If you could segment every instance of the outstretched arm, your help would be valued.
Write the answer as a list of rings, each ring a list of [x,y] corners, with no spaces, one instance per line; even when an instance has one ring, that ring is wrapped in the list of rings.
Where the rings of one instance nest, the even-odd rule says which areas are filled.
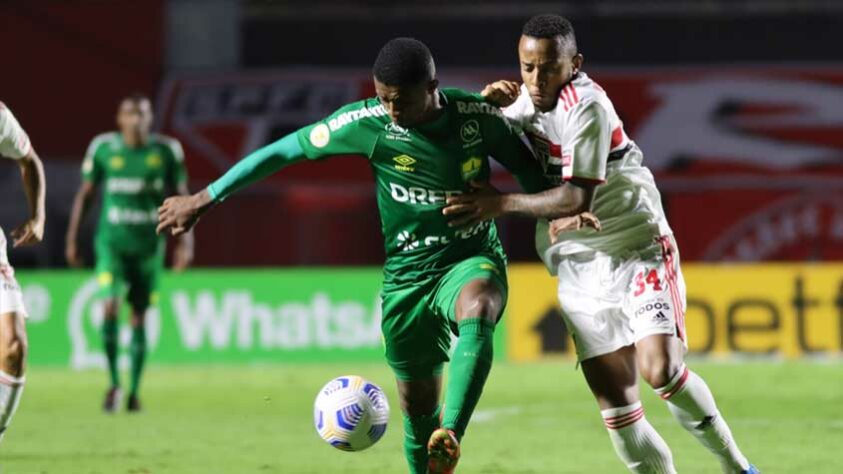
[[[157,228],[158,233],[169,229],[172,235],[179,236],[190,231],[201,215],[213,206],[239,190],[276,172],[289,165],[307,159],[298,141],[296,134],[292,133],[279,140],[248,155],[217,180],[201,191],[192,195],[178,196],[167,198],[159,209],[159,224]]]

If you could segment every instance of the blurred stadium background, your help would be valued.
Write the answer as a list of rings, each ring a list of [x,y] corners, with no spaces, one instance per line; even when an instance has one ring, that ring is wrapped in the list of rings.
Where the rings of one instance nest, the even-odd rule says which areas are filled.
[[[156,129],[180,139],[185,147],[192,192],[200,190],[248,152],[334,111],[339,105],[373,94],[369,69],[380,46],[392,36],[414,36],[431,46],[443,85],[478,90],[491,79],[518,78],[516,44],[524,20],[535,13],[556,12],[573,20],[587,72],[605,88],[657,179],[681,251],[688,285],[690,347],[695,363],[711,382],[743,443],[765,472],[843,472],[843,462],[833,448],[843,442],[843,374],[838,363],[843,347],[843,129],[843,2],[814,0],[684,0],[454,1],[13,0],[0,3],[0,44],[5,45],[0,94],[24,126],[47,167],[47,235],[42,246],[10,251],[30,312],[30,386],[0,455],[7,472],[346,472],[401,472],[400,427],[396,417],[384,442],[363,455],[334,452],[318,440],[309,424],[311,398],[326,379],[347,372],[370,376],[395,393],[381,353],[377,300],[383,251],[370,171],[364,159],[350,157],[296,166],[240,193],[205,218],[198,229],[195,268],[164,279],[158,308],[150,314],[151,355],[145,391],[149,414],[132,420],[105,420],[97,411],[106,384],[98,328],[103,314],[93,298],[93,272],[66,270],[63,240],[85,147],[97,133],[113,129],[117,102],[135,90],[155,99]],[[572,346],[556,307],[554,283],[535,259],[532,222],[511,219],[498,222],[511,263],[511,299],[496,351],[499,362],[478,415],[502,424],[478,422],[469,435],[463,472],[621,472],[580,374],[573,370]],[[26,216],[17,168],[0,166],[0,222],[7,230]],[[673,430],[664,411],[664,430],[677,438],[680,472],[710,472],[711,461],[685,434]],[[500,451],[499,429],[538,443],[529,450]],[[92,237],[95,219],[89,218],[80,239],[87,262],[93,262]],[[494,180],[504,188],[515,185],[502,171]],[[534,426],[511,414],[534,411]],[[64,417],[71,427],[52,426]]]

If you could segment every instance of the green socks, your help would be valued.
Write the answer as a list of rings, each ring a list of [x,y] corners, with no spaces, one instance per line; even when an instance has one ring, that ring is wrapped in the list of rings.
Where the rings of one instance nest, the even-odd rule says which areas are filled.
[[[131,360],[130,371],[131,378],[130,395],[137,395],[144,363],[146,350],[146,338],[144,326],[132,327],[132,333],[130,347],[130,356]]]
[[[483,387],[491,368],[493,356],[493,337],[495,324],[481,318],[468,318],[458,323],[459,337],[450,364],[445,400],[445,411],[442,426],[455,432],[457,439],[461,439],[481,395]]]
[[[109,374],[111,382],[111,386],[115,387],[119,386],[119,379],[117,363],[118,341],[118,323],[116,319],[104,319],[102,328],[105,354],[107,359]]]
[[[404,422],[404,452],[409,465],[411,474],[427,474],[428,462],[427,444],[431,435],[440,425],[440,415],[441,407],[437,406],[436,410],[430,415],[411,417],[405,414],[403,418]]]

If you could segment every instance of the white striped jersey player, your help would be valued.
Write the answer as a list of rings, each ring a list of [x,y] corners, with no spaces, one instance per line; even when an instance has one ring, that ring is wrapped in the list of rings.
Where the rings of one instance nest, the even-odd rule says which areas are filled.
[[[21,127],[10,110],[0,101],[0,156],[16,160],[27,156],[31,150],[31,144],[27,135]],[[0,229],[0,314],[15,312],[26,314],[20,289],[14,277],[14,271],[9,263],[7,255],[7,242],[1,226]]]
[[[684,340],[685,287],[671,230],[666,219],[652,173],[642,163],[644,154],[627,135],[612,103],[603,89],[581,71],[562,89],[556,108],[545,113],[535,109],[526,87],[522,85],[519,98],[503,112],[526,135],[549,180],[557,184],[572,180],[597,184],[592,211],[601,221],[602,231],[587,229],[560,234],[558,243],[551,245],[547,231],[548,223],[540,219],[536,233],[537,251],[552,274],[559,276],[559,298],[566,322],[575,339],[579,359],[583,360],[613,352],[652,334],[675,334]]]

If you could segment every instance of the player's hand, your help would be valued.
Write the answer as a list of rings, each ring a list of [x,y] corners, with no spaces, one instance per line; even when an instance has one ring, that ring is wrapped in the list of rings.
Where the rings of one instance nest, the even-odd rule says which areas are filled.
[[[488,182],[472,181],[468,184],[473,188],[469,193],[449,197],[446,201],[446,207],[442,210],[443,215],[453,217],[448,223],[448,227],[465,228],[470,228],[482,222],[496,218],[502,214],[502,194]]]
[[[588,227],[601,231],[601,224],[598,218],[590,212],[585,212],[575,216],[559,218],[551,221],[549,227],[548,231],[551,243],[554,244],[558,241],[559,234],[565,232],[579,230]]]
[[[501,108],[507,107],[516,101],[519,95],[520,87],[518,83],[512,81],[500,80],[486,86],[481,92],[481,96],[489,103]]]
[[[82,259],[79,255],[77,246],[75,242],[67,242],[65,250],[65,255],[67,262],[69,266],[74,268],[78,268],[82,267],[84,263]]]
[[[158,210],[158,217],[159,223],[155,231],[159,234],[168,230],[174,236],[179,236],[191,230],[198,221],[201,215],[210,205],[212,201],[208,193],[204,190],[196,194],[188,196],[176,196],[167,198]]]
[[[13,239],[13,247],[19,247],[37,244],[43,240],[44,230],[44,225],[45,225],[43,217],[36,217],[28,220],[10,232],[10,234]]]
[[[193,262],[194,253],[192,244],[189,244],[181,241],[180,243],[176,245],[173,255],[173,263],[172,267],[174,271],[179,272],[183,271]]]

